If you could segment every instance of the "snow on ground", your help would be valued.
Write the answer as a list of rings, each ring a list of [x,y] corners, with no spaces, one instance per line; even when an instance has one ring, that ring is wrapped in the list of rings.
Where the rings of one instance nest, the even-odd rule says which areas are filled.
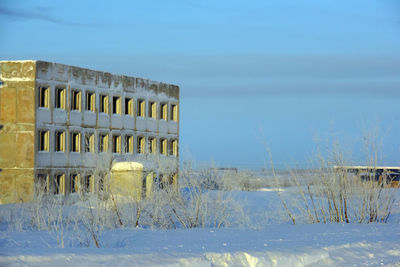
[[[23,232],[10,234],[1,233],[0,266],[69,266],[73,265],[86,266],[97,266],[113,264],[115,266],[255,266],[388,266],[400,266],[400,225],[380,224],[363,225],[351,224],[346,225],[336,224],[317,225],[283,225],[271,226],[261,230],[226,229],[156,230],[145,230],[139,229],[106,231],[101,239],[106,240],[105,247],[99,249],[91,248],[54,248],[55,244],[50,242],[51,238],[46,232]]]
[[[13,232],[2,226],[0,233],[0,266],[119,266],[400,266],[400,212],[398,200],[388,224],[311,224],[291,225],[286,222],[270,219],[279,215],[276,199],[273,191],[260,191],[258,192],[236,192],[235,198],[246,199],[247,210],[251,210],[252,220],[270,217],[263,227],[256,227],[252,230],[239,228],[155,230],[147,229],[127,229],[105,230],[100,237],[101,248],[75,247],[66,242],[66,248],[58,248],[54,235],[46,231],[31,231]]]

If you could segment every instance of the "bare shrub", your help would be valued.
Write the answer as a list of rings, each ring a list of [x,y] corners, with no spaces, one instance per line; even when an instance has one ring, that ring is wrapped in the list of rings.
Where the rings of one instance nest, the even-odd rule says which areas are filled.
[[[311,223],[326,223],[330,222],[341,223],[349,223],[353,222],[358,223],[387,222],[393,204],[395,200],[395,189],[390,186],[390,178],[385,176],[380,179],[375,179],[380,175],[373,166],[369,171],[370,179],[364,180],[360,178],[360,176],[349,173],[346,168],[335,168],[335,166],[342,166],[347,165],[344,159],[343,154],[334,149],[332,153],[325,157],[320,154],[317,157],[317,168],[312,169],[307,172],[301,172],[291,171],[289,176],[293,189],[294,194],[288,198],[283,197],[279,191],[278,194],[289,218],[295,224],[300,221]]]
[[[84,228],[91,238],[93,242],[97,248],[100,248],[100,236],[104,228],[104,225],[102,215],[106,215],[105,214],[101,212],[101,206],[100,208],[101,203],[97,202],[97,205],[94,207],[92,207],[89,200],[89,207],[86,209],[81,213],[82,217],[82,223],[84,227]]]
[[[212,169],[208,168],[200,171],[202,179],[199,179],[195,176],[190,164],[185,164],[186,168],[180,171],[179,176],[179,187],[173,184],[167,184],[161,189],[157,189],[149,200],[145,210],[147,217],[153,222],[152,227],[172,228],[176,228],[219,227],[237,226],[244,223],[245,218],[242,205],[233,199],[231,192],[224,190],[209,190],[204,188],[204,181],[212,181],[212,177],[215,177]],[[218,181],[215,181],[217,187],[220,188]]]
[[[32,203],[30,203],[31,209],[31,224],[33,228],[39,230],[43,230],[47,228],[46,220],[44,211],[45,209],[45,200],[47,192],[46,191],[47,187],[44,181],[35,181],[34,188],[34,198]]]
[[[1,210],[0,211],[0,223],[4,223],[7,225],[8,231],[12,231],[19,232],[23,231],[29,224],[29,217],[25,216],[29,213],[29,208],[26,204],[20,203],[16,203],[18,204],[5,204],[3,205]]]
[[[219,188],[223,188],[223,179],[215,179],[214,173],[211,168],[206,168],[196,172],[192,171],[191,164],[185,164],[185,168],[179,171],[179,184],[173,183],[171,177],[174,175],[173,168],[161,168],[156,171],[164,177],[156,180],[155,178],[151,194],[142,198],[128,194],[123,196],[111,193],[109,195],[108,206],[113,212],[116,223],[119,227],[145,227],[169,229],[178,228],[219,227],[223,227],[235,225],[242,225],[246,221],[241,203],[236,202],[230,192],[226,190],[214,190],[206,189],[204,185],[204,181],[212,181]]]

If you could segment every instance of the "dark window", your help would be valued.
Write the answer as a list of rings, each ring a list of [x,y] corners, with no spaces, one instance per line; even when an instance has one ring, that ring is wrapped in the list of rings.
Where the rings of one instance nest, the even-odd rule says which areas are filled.
[[[71,93],[71,110],[76,110],[80,111],[81,109],[81,92],[76,90],[72,90]]]
[[[95,94],[92,92],[87,92],[86,95],[86,110],[95,112]]]
[[[55,108],[64,109],[65,109],[65,98],[66,92],[65,88],[56,88],[55,93],[56,93],[55,100]]]
[[[100,95],[100,112],[108,113],[108,96],[106,95]]]
[[[50,90],[48,87],[39,87],[39,102],[38,100],[39,107],[42,107],[49,108],[49,100],[50,94],[49,96]]]
[[[121,114],[121,97],[115,96],[113,98],[113,114]]]
[[[54,181],[54,194],[63,194],[64,192],[64,176],[63,174],[59,174],[55,176]]]

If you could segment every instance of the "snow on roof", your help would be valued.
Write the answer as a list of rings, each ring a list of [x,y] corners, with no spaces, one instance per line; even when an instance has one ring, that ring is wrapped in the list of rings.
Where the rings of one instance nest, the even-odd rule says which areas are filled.
[[[137,162],[132,162],[133,161],[129,162],[121,162],[115,163],[112,167],[112,171],[128,171],[143,170],[143,168],[144,168],[142,164]]]

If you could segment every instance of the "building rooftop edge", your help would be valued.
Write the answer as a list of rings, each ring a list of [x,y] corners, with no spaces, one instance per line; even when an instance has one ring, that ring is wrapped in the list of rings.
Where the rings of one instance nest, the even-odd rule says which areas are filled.
[[[153,83],[160,83],[174,86],[178,87],[178,91],[179,90],[180,86],[175,84],[163,82],[141,77],[131,76],[122,74],[112,73],[110,72],[93,69],[87,68],[71,65],[56,62],[52,62],[43,60],[36,60],[28,59],[26,60],[0,60],[0,63],[15,62],[31,62],[40,63],[55,64],[62,65],[74,68],[79,68],[79,69],[92,71],[110,74],[110,75],[115,76],[123,76],[127,77],[136,78],[142,79]]]

